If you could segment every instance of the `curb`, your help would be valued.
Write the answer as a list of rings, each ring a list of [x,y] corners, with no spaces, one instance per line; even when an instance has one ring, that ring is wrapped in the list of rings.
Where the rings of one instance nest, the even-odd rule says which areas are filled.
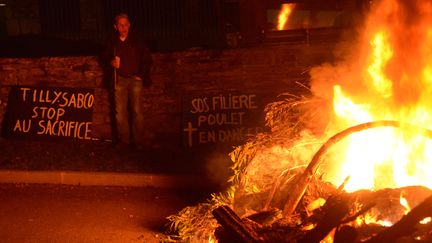
[[[196,175],[177,175],[155,174],[131,173],[98,172],[86,172],[64,171],[32,171],[10,170],[0,170],[0,183],[17,183],[40,184],[55,184],[72,185],[95,186],[116,186],[139,187],[153,187],[169,189],[202,188],[206,188],[205,183],[199,183],[204,178]]]

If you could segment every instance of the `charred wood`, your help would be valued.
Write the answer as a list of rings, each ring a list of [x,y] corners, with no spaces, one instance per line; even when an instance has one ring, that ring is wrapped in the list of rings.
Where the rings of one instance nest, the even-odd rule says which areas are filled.
[[[329,198],[325,205],[322,207],[325,213],[321,220],[317,223],[316,227],[306,233],[306,234],[303,238],[298,241],[301,243],[312,243],[319,242],[325,238],[332,230],[340,225],[345,217],[349,214],[350,210],[351,195],[346,193],[342,193],[342,194]]]
[[[274,209],[270,210],[269,210],[256,213],[248,216],[244,219],[243,220],[247,219],[262,225],[270,225],[280,218],[280,210]]]
[[[350,226],[343,226],[339,228],[338,229],[335,234],[333,243],[354,243],[356,240],[358,236],[358,232],[357,231],[354,227]]]
[[[413,234],[416,230],[416,225],[424,218],[432,216],[432,196],[430,196],[421,203],[418,206],[414,208],[406,215],[399,221],[391,227],[384,230],[365,242],[370,243],[394,242],[399,238]]]
[[[244,223],[236,213],[232,209],[227,206],[221,206],[213,210],[213,214],[216,219],[223,229],[217,229],[216,235],[220,242],[231,242],[248,243],[261,242],[262,240],[258,236],[256,232]]]

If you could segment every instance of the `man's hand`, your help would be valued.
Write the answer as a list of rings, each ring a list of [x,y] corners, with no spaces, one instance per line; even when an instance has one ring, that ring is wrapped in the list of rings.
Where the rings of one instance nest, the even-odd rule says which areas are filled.
[[[119,69],[120,65],[120,57],[116,56],[115,57],[111,62],[111,64],[114,68]]]

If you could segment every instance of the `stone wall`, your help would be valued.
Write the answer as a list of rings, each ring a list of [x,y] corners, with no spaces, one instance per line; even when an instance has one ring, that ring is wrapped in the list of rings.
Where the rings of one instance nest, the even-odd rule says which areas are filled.
[[[154,64],[152,70],[152,77],[154,85],[144,91],[145,100],[143,105],[146,116],[145,126],[149,132],[144,135],[149,141],[160,146],[175,147],[181,147],[181,101],[184,96],[189,94],[214,94],[232,92],[256,92],[274,95],[285,92],[297,92],[299,86],[295,83],[305,81],[308,68],[333,59],[332,51],[335,45],[330,42],[310,45],[305,44],[287,45],[264,45],[252,48],[225,50],[193,50],[184,52],[168,53],[153,53]],[[77,87],[94,88],[96,100],[94,106],[92,135],[97,138],[106,139],[111,139],[108,93],[103,87],[103,76],[101,68],[98,63],[97,57],[84,56],[82,57],[48,57],[42,58],[0,59],[0,121],[3,120],[4,113],[7,103],[9,87],[15,85],[42,86]]]

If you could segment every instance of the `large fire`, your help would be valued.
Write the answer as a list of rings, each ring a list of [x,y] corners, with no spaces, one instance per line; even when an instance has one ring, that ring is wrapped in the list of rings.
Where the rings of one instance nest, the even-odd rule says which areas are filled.
[[[341,225],[357,228],[371,224],[390,227],[397,231],[408,222],[409,228],[420,222],[431,227],[432,151],[432,0],[382,0],[374,2],[370,13],[356,38],[348,43],[350,55],[338,63],[322,65],[311,70],[311,90],[314,96],[303,99],[288,98],[284,101],[274,102],[267,107],[266,120],[272,131],[268,134],[260,134],[255,139],[239,147],[230,154],[233,161],[234,176],[229,180],[234,183],[225,195],[214,196],[211,205],[206,205],[203,209],[212,210],[214,216],[218,215],[217,222],[230,226],[232,215],[227,211],[213,211],[217,204],[228,205],[241,217],[255,216],[257,212],[267,216],[270,208],[282,213],[271,215],[271,220],[288,220],[289,229],[283,236],[298,237],[289,230],[305,235],[299,238],[308,243],[307,238],[317,232],[325,234],[320,237],[325,243],[335,240]],[[177,219],[181,221],[185,218],[193,222],[202,214],[203,206],[193,210],[186,208]],[[211,220],[200,222],[213,234],[217,224],[210,216]],[[287,7],[281,14],[280,28],[284,28],[291,9]],[[309,220],[320,209],[324,212],[321,226],[319,221]],[[276,229],[287,229],[284,224],[268,223]],[[252,223],[251,228],[259,228],[267,223]],[[426,239],[432,239],[432,232],[420,235]],[[245,224],[240,220],[235,220],[235,226]],[[184,229],[183,234],[197,236]],[[214,238],[204,239],[210,243]],[[362,235],[364,240],[371,235]]]
[[[334,116],[327,130],[328,135],[361,123],[381,120],[393,120],[425,128],[432,128],[432,47],[432,5],[430,1],[408,1],[386,0],[380,2],[367,21],[361,44],[356,49],[354,58],[340,65],[319,68],[313,73],[315,78],[325,72],[334,72],[338,74],[332,79],[322,80],[321,76],[315,81],[331,83],[332,87],[321,84],[317,85],[332,90]],[[421,185],[432,188],[432,141],[410,126],[410,129],[382,128],[371,129],[348,137],[335,149],[330,160],[338,165],[333,166],[328,179],[338,185],[349,175],[351,179],[346,186],[347,190],[392,188],[413,185]],[[327,91],[319,90],[320,94]]]

